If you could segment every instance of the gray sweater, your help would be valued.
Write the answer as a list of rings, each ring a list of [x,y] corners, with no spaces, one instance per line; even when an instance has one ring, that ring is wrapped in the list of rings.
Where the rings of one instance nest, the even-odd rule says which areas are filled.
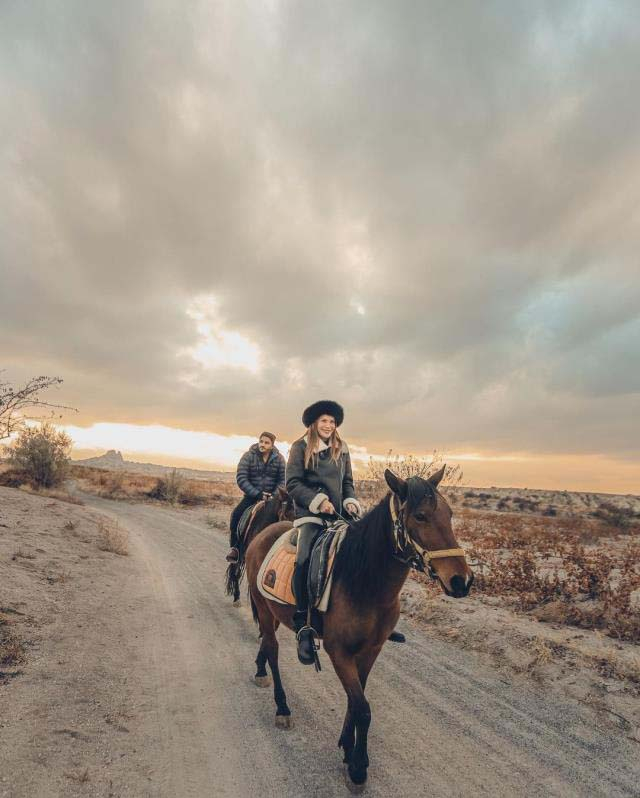
[[[342,451],[336,463],[331,458],[331,450],[321,442],[321,449],[305,469],[304,458],[307,445],[306,437],[295,441],[291,447],[286,468],[286,489],[294,501],[296,518],[317,514],[323,501],[328,498],[338,512],[343,513],[343,502],[347,499],[355,499],[355,495],[350,455],[346,443],[342,442]]]

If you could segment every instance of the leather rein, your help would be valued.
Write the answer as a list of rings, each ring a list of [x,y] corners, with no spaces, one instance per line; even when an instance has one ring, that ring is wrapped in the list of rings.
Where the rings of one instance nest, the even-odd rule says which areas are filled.
[[[423,572],[427,571],[434,580],[437,576],[432,564],[432,560],[450,557],[465,557],[465,551],[460,548],[454,548],[435,550],[431,551],[424,548],[410,535],[404,524],[404,510],[407,502],[396,508],[396,497],[392,492],[389,500],[390,512],[393,524],[393,532],[395,551],[394,558],[414,569]]]

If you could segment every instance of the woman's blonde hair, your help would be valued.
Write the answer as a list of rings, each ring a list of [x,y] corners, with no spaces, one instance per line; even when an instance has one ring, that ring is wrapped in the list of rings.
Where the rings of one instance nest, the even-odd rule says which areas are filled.
[[[317,429],[317,420],[313,424],[308,427],[306,435],[307,439],[307,445],[304,457],[304,467],[308,468],[311,462],[315,467],[315,460],[318,454],[317,449],[321,439]],[[342,451],[342,441],[336,427],[333,432],[328,442],[331,452],[331,459],[337,463]]]

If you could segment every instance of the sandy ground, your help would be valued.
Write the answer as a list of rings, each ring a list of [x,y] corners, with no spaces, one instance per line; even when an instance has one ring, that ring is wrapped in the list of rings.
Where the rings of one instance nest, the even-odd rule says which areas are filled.
[[[13,636],[27,642],[25,662],[0,670],[0,797],[17,798],[44,796],[259,796],[346,795],[337,743],[344,709],[344,695],[325,655],[321,675],[296,663],[291,633],[280,634],[283,677],[296,724],[290,732],[275,729],[272,693],[252,684],[258,635],[247,607],[233,608],[222,592],[226,536],[205,524],[205,510],[179,510],[86,497],[84,508],[0,488],[0,606]],[[449,599],[424,604],[445,612],[440,620],[423,607],[422,587],[411,584],[404,605],[416,618],[400,623],[409,638],[405,646],[387,644],[376,664],[367,690],[372,707],[370,796],[638,796],[640,749],[632,728],[578,696],[515,669],[447,633],[463,615],[464,602],[457,602],[454,619]],[[99,550],[101,513],[129,532],[129,557]],[[632,696],[624,694],[629,715]]]

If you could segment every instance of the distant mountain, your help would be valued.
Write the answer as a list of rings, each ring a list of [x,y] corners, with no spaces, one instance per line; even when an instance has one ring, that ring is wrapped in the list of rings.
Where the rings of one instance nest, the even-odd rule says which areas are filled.
[[[84,467],[102,468],[108,470],[122,470],[132,473],[138,473],[153,476],[162,476],[173,471],[174,467],[148,463],[142,463],[124,460],[120,451],[110,450],[101,456],[72,461],[73,465]],[[187,468],[177,467],[174,469],[187,478],[194,479],[208,480],[235,481],[235,476],[234,472],[211,471]]]

